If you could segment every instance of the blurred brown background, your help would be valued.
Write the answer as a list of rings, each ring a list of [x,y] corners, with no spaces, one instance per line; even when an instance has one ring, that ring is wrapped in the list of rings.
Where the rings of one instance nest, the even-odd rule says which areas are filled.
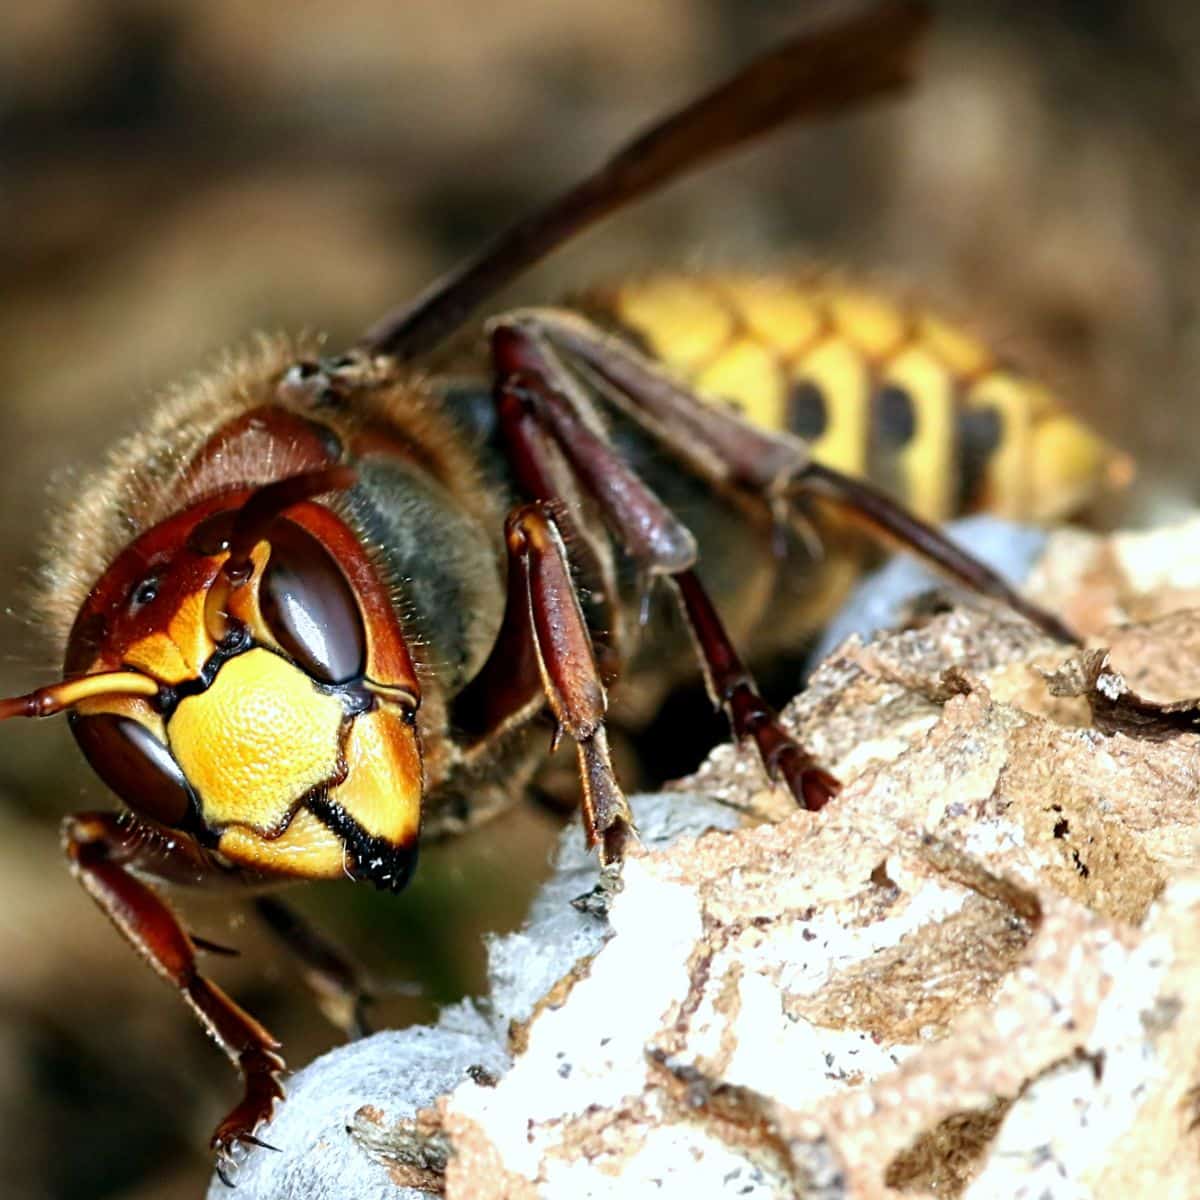
[[[46,507],[117,431],[134,425],[156,391],[256,329],[318,327],[346,340],[533,201],[560,188],[641,123],[719,77],[814,6],[793,0],[580,0],[552,5],[525,0],[309,0],[304,5],[223,0],[47,0],[0,14],[0,585],[0,687],[14,692],[54,678],[54,666],[27,620],[24,596]],[[1040,363],[1075,403],[1144,464],[1133,520],[1193,502],[1200,434],[1192,398],[1197,364],[1200,16],[1187,0],[964,1],[944,4],[923,87],[913,101],[824,129],[788,134],[617,219],[527,278],[518,295],[532,300],[651,264],[785,263],[817,258],[944,302]],[[206,1136],[236,1093],[235,1078],[180,1005],[118,940],[63,868],[54,829],[62,813],[101,802],[59,722],[0,730],[0,1188],[17,1197],[195,1197],[207,1178]],[[530,808],[460,845],[428,851],[417,884],[399,900],[348,887],[311,888],[304,902],[361,951],[383,981],[420,987],[381,1006],[384,1023],[429,1019],[435,1004],[478,988],[485,931],[514,926],[544,869],[555,822]],[[296,1066],[334,1041],[287,963],[226,905],[190,906],[190,927],[245,951],[213,971],[284,1039]]]

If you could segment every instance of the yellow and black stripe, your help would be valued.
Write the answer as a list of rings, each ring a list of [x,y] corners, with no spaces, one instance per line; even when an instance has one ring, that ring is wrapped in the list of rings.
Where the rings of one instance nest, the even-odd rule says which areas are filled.
[[[1131,473],[1130,462],[1066,412],[1048,387],[1005,363],[982,339],[933,312],[835,278],[718,273],[654,276],[586,296],[582,306],[632,335],[705,397],[735,405],[748,419],[772,430],[785,429],[807,439],[820,462],[880,483],[923,517],[937,521],[980,509],[1018,520],[1051,521],[1080,509],[1109,487],[1123,485]]]

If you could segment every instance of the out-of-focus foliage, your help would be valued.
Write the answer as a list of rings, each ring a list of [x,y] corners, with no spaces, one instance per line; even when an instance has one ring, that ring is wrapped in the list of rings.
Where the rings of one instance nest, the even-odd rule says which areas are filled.
[[[801,17],[809,6],[784,0],[611,0],[555,5],[448,0],[236,4],[229,0],[52,0],[7,8],[0,22],[0,536],[0,687],[17,691],[52,678],[55,667],[25,620],[24,591],[46,507],[117,429],[135,424],[152,393],[258,328],[319,327],[347,339],[535,199],[563,185],[644,120],[702,87]],[[783,262],[812,256],[939,299],[1039,362],[1095,422],[1143,460],[1142,507],[1194,497],[1200,433],[1191,396],[1199,363],[1196,118],[1200,113],[1200,15],[1183,0],[1063,0],[1041,5],[962,0],[945,4],[923,87],[911,103],[826,129],[785,136],[612,222],[524,281],[518,295],[536,299],[653,263]],[[202,1143],[237,1084],[182,1008],[117,939],[61,867],[53,824],[63,812],[105,801],[80,766],[61,723],[0,729],[0,1178],[7,1194],[35,1197],[196,1195],[207,1170]],[[427,1017],[431,1002],[478,986],[482,931],[514,924],[543,869],[551,822],[526,810],[459,847],[428,852],[418,885],[399,901],[351,888],[312,889],[305,907],[325,914],[386,980],[420,980],[424,995],[384,1006],[390,1022]],[[245,950],[217,971],[303,1060],[331,1041],[288,965],[248,925],[232,927],[224,904],[195,907],[194,928]]]

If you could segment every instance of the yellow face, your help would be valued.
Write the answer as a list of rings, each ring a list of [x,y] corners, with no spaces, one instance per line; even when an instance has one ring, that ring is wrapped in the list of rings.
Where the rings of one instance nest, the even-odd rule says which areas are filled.
[[[368,856],[392,858],[395,847],[414,848],[419,831],[421,773],[414,732],[402,715],[377,702],[374,710],[348,715],[346,697],[330,692],[276,652],[257,646],[224,662],[206,691],[182,700],[166,724],[167,743],[196,796],[203,824],[222,833],[217,847],[232,861],[253,869],[330,878],[353,872],[351,842],[362,842]],[[393,880],[374,878],[387,887]]]
[[[103,650],[81,677],[100,685],[107,659],[117,661],[136,685],[136,693],[89,695],[74,704],[73,729],[91,764],[137,815],[193,834],[230,864],[263,876],[366,879],[392,891],[403,887],[413,868],[420,823],[423,771],[415,723],[416,683],[393,670],[376,679],[374,671],[397,661],[379,652],[379,621],[321,540],[299,524],[282,519],[252,551],[248,576],[232,586],[221,572],[227,556],[181,551],[167,564],[120,569],[120,586],[96,589],[103,638],[89,637]]]
[[[334,784],[345,772],[340,743],[345,711],[337,696],[319,691],[308,676],[271,650],[256,646],[221,664],[208,688],[179,702],[166,724],[168,745],[197,796],[206,825],[217,830],[237,823],[270,837],[291,819],[291,799]]]

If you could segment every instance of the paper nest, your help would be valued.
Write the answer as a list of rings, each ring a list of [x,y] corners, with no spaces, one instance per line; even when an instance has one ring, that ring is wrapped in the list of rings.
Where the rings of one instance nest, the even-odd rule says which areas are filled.
[[[634,800],[646,844],[630,857],[607,921],[575,912],[567,901],[596,882],[575,830],[526,930],[492,945],[492,996],[448,1013],[438,1028],[372,1038],[325,1057],[290,1082],[291,1097],[265,1136],[285,1153],[253,1152],[243,1165],[244,1195],[419,1196],[439,1187],[450,1200],[539,1197],[1023,1198],[1200,1197],[1200,1131],[1195,1128],[1200,1077],[1200,737],[1187,731],[1147,736],[1102,732],[1057,671],[1077,656],[996,609],[968,604],[866,645],[852,639],[830,657],[786,715],[801,738],[847,782],[843,794],[818,815],[796,811],[766,783],[750,752],[724,746],[680,790]],[[1149,703],[1200,695],[1200,611],[1175,611],[1198,602],[1200,526],[1106,541],[1072,534],[1050,540],[1038,594],[1113,654],[1105,669]],[[413,1087],[420,1035],[445,1069]],[[328,1081],[337,1068],[357,1082],[340,1091]]]

